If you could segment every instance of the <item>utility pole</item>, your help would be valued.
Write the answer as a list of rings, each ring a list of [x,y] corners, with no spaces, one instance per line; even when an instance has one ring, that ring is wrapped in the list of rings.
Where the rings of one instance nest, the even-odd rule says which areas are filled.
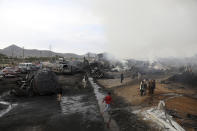
[[[13,67],[14,61],[14,57],[13,59],[14,53],[14,48],[13,45],[11,49],[12,55],[12,60],[11,64]]]
[[[88,60],[90,60],[90,53],[88,52],[87,56],[88,54]]]
[[[51,45],[49,45],[49,57],[51,57]]]
[[[50,49],[49,54],[49,56],[51,59],[52,62],[52,53],[51,49],[52,51],[52,47],[53,46],[49,45],[49,51]]]
[[[50,49],[51,57],[53,57],[52,50],[52,45]]]
[[[12,54],[12,58],[13,58],[14,52],[14,48],[13,46],[11,50]]]
[[[23,47],[23,61],[24,59],[24,45]]]

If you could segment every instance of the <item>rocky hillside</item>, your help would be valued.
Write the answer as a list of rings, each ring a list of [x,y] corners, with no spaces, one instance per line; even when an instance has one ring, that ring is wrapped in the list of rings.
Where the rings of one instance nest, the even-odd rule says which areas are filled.
[[[24,49],[24,56],[27,57],[46,57],[58,55],[59,56],[69,58],[81,58],[84,56],[80,55],[79,55],[71,53],[58,53],[47,50],[43,50],[31,49]],[[9,46],[3,49],[0,49],[0,53],[8,56],[19,57],[23,57],[23,48],[19,47],[15,45],[10,45],[12,46]]]

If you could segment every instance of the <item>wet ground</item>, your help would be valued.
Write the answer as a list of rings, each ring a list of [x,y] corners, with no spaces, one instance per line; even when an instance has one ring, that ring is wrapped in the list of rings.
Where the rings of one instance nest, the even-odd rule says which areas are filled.
[[[95,131],[101,131],[105,130],[105,127],[102,116],[100,114],[96,98],[91,87],[89,85],[86,89],[82,88],[81,83],[82,76],[80,74],[73,76],[69,75],[65,76],[62,75],[58,76],[60,85],[63,87],[63,96],[61,102],[57,102],[57,98],[56,95],[50,96],[21,97],[5,96],[1,97],[1,101],[9,102],[9,106],[12,108],[9,112],[5,114],[0,117],[0,130],[7,131],[55,131],[90,131],[94,130]],[[11,79],[8,81],[0,81],[0,88],[1,94],[9,90],[14,84],[15,79]],[[2,106],[2,110],[7,109],[6,105]]]
[[[105,112],[107,111],[103,111],[105,110],[105,106],[106,106],[104,102],[103,103],[103,99],[107,94],[107,93],[102,91],[100,86],[96,84],[96,83],[93,78],[89,78],[89,82],[94,90],[94,93],[97,99],[100,111],[101,112],[104,119],[104,123],[106,123],[106,127],[111,131],[120,131],[119,127],[116,121],[113,119],[111,111]]]
[[[132,111],[132,109],[134,113],[138,114],[139,110],[146,110],[152,107],[153,107],[157,106],[160,100],[164,100],[166,104],[166,109],[168,114],[169,114],[186,130],[197,130],[197,100],[196,98],[197,90],[195,90],[179,83],[167,84],[162,84],[158,81],[157,81],[155,93],[154,95],[148,95],[148,91],[146,95],[141,97],[140,95],[139,88],[139,83],[137,80],[125,81],[124,82],[124,83],[120,85],[120,82],[109,79],[101,79],[97,82],[105,88],[114,92],[115,94],[115,98],[119,96],[119,97],[123,99],[123,101],[119,103],[121,104],[120,105],[123,103],[128,103],[128,107],[129,107],[133,108],[131,109],[124,111],[123,110],[123,115],[127,111]],[[153,125],[153,123],[148,123],[148,125]],[[135,116],[130,117],[134,119]],[[127,107],[125,104],[123,106]],[[116,104],[117,107],[119,104]],[[113,87],[110,85],[114,85]],[[133,121],[129,122],[130,123]]]
[[[134,111],[131,104],[124,99],[124,98],[119,96],[115,93],[113,88],[107,88],[101,84],[101,83],[96,80],[97,84],[101,87],[100,92],[110,92],[112,93],[112,97],[113,101],[111,112],[111,116],[116,122],[119,127],[120,131],[154,131],[156,130],[155,127],[150,126],[138,117],[136,114],[132,113]],[[117,85],[113,83],[112,85],[116,85],[115,88],[122,88],[121,84],[120,86],[119,84],[119,80],[118,82],[113,80],[113,82],[118,83],[118,85]],[[130,83],[128,78],[128,82]],[[107,84],[106,81],[105,84]],[[123,85],[125,86],[126,85],[122,84]],[[110,84],[109,86],[111,86]]]
[[[58,103],[56,95],[50,96],[19,97],[9,95],[9,90],[16,86],[15,84],[16,78],[6,79],[0,82],[0,130],[7,131],[73,131],[135,131],[145,131],[154,130],[156,129],[151,127],[139,118],[136,114],[132,113],[133,111],[132,104],[124,100],[123,97],[118,96],[117,93],[110,89],[111,88],[106,89],[101,86],[94,80],[90,78],[87,88],[83,88],[82,83],[83,74],[77,74],[75,75],[58,75],[58,80],[59,86],[63,87],[63,94],[62,101]],[[108,91],[111,91],[113,100],[112,109],[108,114],[101,115],[105,105],[101,102]],[[122,88],[120,84],[117,88],[117,89]],[[107,126],[110,118],[109,129]],[[130,85],[126,84],[125,86]]]

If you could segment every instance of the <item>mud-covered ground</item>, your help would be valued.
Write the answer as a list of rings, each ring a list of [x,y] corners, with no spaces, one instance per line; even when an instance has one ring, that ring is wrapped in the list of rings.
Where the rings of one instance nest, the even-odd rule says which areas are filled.
[[[115,81],[114,79],[102,79],[98,80],[98,84],[99,84],[105,88],[105,89],[113,91],[116,97],[118,96],[119,97],[123,99],[120,103],[129,103],[130,106],[137,110],[145,110],[148,108],[157,106],[160,100],[164,100],[165,101],[167,113],[171,115],[184,129],[189,130],[196,130],[197,128],[197,100],[196,98],[197,90],[186,85],[179,83],[162,84],[160,79],[156,79],[157,81],[156,85],[155,94],[153,95],[148,95],[148,90],[146,96],[140,96],[139,87],[139,81],[136,79],[131,80],[127,81],[127,79],[122,83],[124,84],[120,84],[119,80]],[[123,114],[127,113],[124,110]],[[151,123],[152,124],[147,124],[149,125],[153,124]],[[127,115],[124,116],[127,117]],[[123,116],[125,115],[120,115]]]
[[[91,130],[97,131],[101,131],[105,130],[103,119],[99,111],[97,102],[93,92],[90,86],[85,89],[81,87],[82,74],[77,75],[59,75],[58,77],[60,86],[64,87],[63,88],[63,95],[61,103],[57,102],[57,98],[56,95],[50,96],[43,96],[25,97],[5,96],[1,98],[1,101],[5,101],[9,102],[13,105],[13,109],[6,114],[0,117],[0,130],[5,131],[93,131]],[[16,78],[10,78],[9,80],[7,79],[0,81],[0,94],[10,90],[14,86],[16,86],[15,83]]]
[[[132,110],[129,103],[127,103],[120,97],[114,94],[112,96],[114,103],[112,106],[112,116],[116,121],[118,124],[121,131],[154,131],[155,129],[151,127],[146,123],[138,118],[139,117],[135,115],[137,114],[130,113],[132,112]]]
[[[119,96],[114,92],[114,88],[107,88],[100,83],[102,82],[97,82],[100,80],[96,80],[97,83],[102,87],[101,92],[111,92],[112,94],[112,98],[113,100],[111,112],[112,117],[117,123],[119,125],[120,131],[154,131],[157,129],[154,127],[150,126],[138,117],[136,114],[132,113],[132,107],[131,103],[127,102],[123,97]],[[115,88],[118,88],[122,86],[118,84],[120,83],[119,82],[112,80],[114,82],[112,85],[115,85]],[[130,83],[129,79],[126,81]],[[103,83],[107,84],[106,82]],[[117,83],[118,83],[117,85],[116,84],[114,84]],[[112,86],[110,85],[109,85],[110,87]]]
[[[5,101],[11,103],[12,109],[6,114],[2,116],[0,115],[0,130],[7,131],[71,131],[105,131],[107,130],[112,131],[111,129],[107,129],[105,123],[99,110],[98,102],[95,97],[94,90],[89,82],[87,88],[83,88],[82,83],[83,74],[77,74],[75,75],[57,75],[58,79],[59,86],[63,87],[63,96],[61,102],[57,102],[57,95],[47,96],[21,97],[7,95],[9,90],[16,86],[16,82],[17,78],[11,78],[0,81],[0,114],[1,114],[1,110],[5,109],[9,105],[3,106],[1,105],[1,101]],[[132,105],[129,101],[125,101],[125,98],[121,96],[123,95],[127,96],[120,90],[121,95],[117,94],[118,89],[125,89],[132,83],[131,79],[126,79],[127,84],[125,84],[123,88],[121,84],[116,86],[115,91],[113,87],[107,89],[102,86],[101,91],[105,94],[111,90],[113,101],[111,113],[112,119],[116,121],[120,131],[139,131],[156,130],[147,124],[148,123],[141,120],[136,114],[132,113]],[[119,84],[119,82],[113,81]]]

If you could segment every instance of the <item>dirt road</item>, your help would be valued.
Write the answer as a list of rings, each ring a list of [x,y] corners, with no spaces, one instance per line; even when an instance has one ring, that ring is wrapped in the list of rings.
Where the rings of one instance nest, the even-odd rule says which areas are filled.
[[[129,104],[134,109],[141,109],[141,110],[156,106],[157,106],[160,100],[165,100],[167,110],[169,114],[173,116],[176,121],[183,127],[187,130],[193,130],[197,129],[196,124],[197,126],[197,119],[196,121],[197,111],[197,101],[196,97],[197,91],[189,88],[184,85],[180,85],[180,83],[166,84],[162,84],[159,82],[156,83],[156,87],[155,94],[153,95],[148,95],[148,91],[146,96],[140,96],[139,87],[139,82],[136,80],[131,80],[127,81],[122,84],[121,85],[119,81],[115,81],[114,79],[102,79],[98,80],[98,83],[105,88],[114,92],[114,94],[118,96],[123,99],[123,101]]]

